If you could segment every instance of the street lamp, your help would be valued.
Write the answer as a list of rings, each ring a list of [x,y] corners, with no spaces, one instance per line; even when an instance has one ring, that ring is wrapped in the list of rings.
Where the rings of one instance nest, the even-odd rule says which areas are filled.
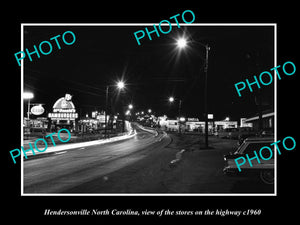
[[[181,49],[185,48],[187,46],[187,42],[185,38],[181,37],[183,38],[179,38],[177,41],[177,47]]]
[[[130,103],[128,106],[129,109],[132,109],[133,107],[132,103],[131,105]]]
[[[119,81],[117,84],[118,89],[121,90],[125,87],[125,83],[123,81]]]
[[[183,117],[181,117],[181,109],[182,101],[183,100],[179,99],[178,110],[178,117],[179,123],[181,122],[185,122],[183,121],[182,120]],[[172,103],[175,101],[174,97],[169,97],[169,102]],[[178,132],[181,133],[180,125],[179,124],[179,129]]]
[[[23,95],[23,99],[30,99],[34,97],[33,93],[28,92],[24,92]]]
[[[107,85],[106,88],[106,96],[105,111],[105,138],[107,138],[107,120],[108,104],[108,99],[109,91],[109,87],[113,86],[115,85]],[[119,90],[123,90],[121,89],[125,88],[125,83],[122,81],[118,81],[116,85]]]
[[[178,117],[182,116],[181,115],[181,110],[182,100],[179,100],[178,111]],[[172,103],[175,101],[174,97],[169,97],[169,102]]]
[[[205,66],[204,64],[205,80],[204,103],[205,124],[205,148],[208,148],[208,115],[207,104],[208,98],[207,81],[208,63],[208,55],[210,48],[206,43],[206,45],[199,42],[195,42],[195,43],[200,45],[206,49]],[[178,39],[176,44],[179,49],[183,49],[183,48],[187,47],[187,40],[183,37]]]
[[[179,120],[181,122],[185,122],[186,118],[184,117],[180,117]]]
[[[30,98],[31,100],[34,96],[33,93],[29,92],[24,92],[23,95],[23,99],[28,99],[28,107],[27,118],[29,121],[30,109]]]

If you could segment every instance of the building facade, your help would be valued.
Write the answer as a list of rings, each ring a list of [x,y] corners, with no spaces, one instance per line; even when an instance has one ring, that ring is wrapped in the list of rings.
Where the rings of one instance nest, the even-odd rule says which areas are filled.
[[[265,130],[274,130],[275,126],[274,122],[274,118],[275,116],[274,111],[269,111],[271,110],[262,112],[262,129]],[[252,123],[253,129],[258,131],[259,129],[259,117],[260,116],[256,115],[255,116],[245,119],[245,122],[248,123]]]
[[[51,121],[51,125],[50,129],[53,130],[57,130],[62,128],[66,128],[72,131],[74,130],[76,125],[76,121],[75,121],[78,117],[78,113],[76,113],[76,109],[72,101],[71,102],[72,97],[70,94],[66,94],[65,96],[58,99],[53,106],[53,111],[50,113],[48,113],[48,117]]]
[[[195,132],[204,133],[205,131],[205,121],[201,121],[200,122],[198,118],[187,118],[183,121],[179,121],[181,120],[179,118],[175,119],[170,119],[166,116],[161,116],[163,117],[158,117],[158,124],[160,125],[161,129],[168,131],[185,132]],[[208,130],[209,134],[211,134],[217,131],[222,130],[228,128],[237,128],[238,126],[238,122],[236,121],[222,120],[224,121],[214,121],[210,120],[209,122],[208,120]]]

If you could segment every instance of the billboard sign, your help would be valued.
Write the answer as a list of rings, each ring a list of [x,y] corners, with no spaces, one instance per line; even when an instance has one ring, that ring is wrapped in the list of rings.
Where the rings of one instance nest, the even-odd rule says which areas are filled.
[[[34,115],[41,115],[45,112],[44,108],[40,105],[36,105],[35,107],[34,105],[31,109],[31,113]]]

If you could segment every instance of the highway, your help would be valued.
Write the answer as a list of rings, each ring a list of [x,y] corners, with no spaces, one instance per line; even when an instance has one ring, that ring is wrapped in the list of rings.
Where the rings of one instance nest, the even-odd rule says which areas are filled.
[[[211,149],[199,149],[204,145],[203,137],[197,135],[166,133],[161,131],[151,132],[143,130],[134,124],[133,127],[137,134],[129,139],[113,142],[51,152],[40,155],[31,156],[28,160],[24,160],[23,193],[28,194],[141,194],[196,193],[216,193],[220,194],[233,193],[274,193],[274,186],[263,184],[257,176],[227,176],[223,174],[224,162],[223,156],[235,149],[236,140],[231,140],[209,137]],[[183,149],[185,150],[181,160],[173,165],[172,162]]]
[[[156,134],[140,129],[138,126],[134,125],[134,129],[136,129],[137,135],[132,138],[126,140],[110,143],[85,147],[81,147],[76,149],[65,150],[43,155],[43,157],[32,157],[28,160],[24,160],[24,172],[23,176],[24,188],[24,194],[39,194],[62,193],[67,192],[72,189],[96,179],[103,177],[105,180],[105,175],[121,169],[122,168],[132,164],[146,157],[153,152],[162,150],[165,146],[169,144],[171,140],[166,133],[160,131]]]

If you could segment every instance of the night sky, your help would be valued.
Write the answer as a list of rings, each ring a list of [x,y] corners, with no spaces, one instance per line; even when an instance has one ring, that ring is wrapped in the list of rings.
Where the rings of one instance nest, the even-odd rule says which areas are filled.
[[[195,43],[198,42],[210,45],[208,75],[208,112],[214,114],[216,120],[221,120],[228,116],[234,120],[256,114],[255,96],[259,92],[250,93],[249,90],[242,92],[243,97],[239,97],[233,85],[246,79],[253,80],[253,76],[274,67],[274,31],[272,26],[186,26],[182,25],[179,29],[175,25],[170,33],[158,37],[153,33],[151,42],[146,35],[139,46],[133,36],[134,31],[142,30],[146,26],[24,26],[24,47],[32,52],[34,43],[37,47],[40,43],[66,31],[72,31],[76,36],[76,42],[72,45],[68,46],[60,39],[61,50],[57,49],[55,42],[51,41],[53,45],[52,54],[40,56],[32,55],[33,61],[25,59],[24,76],[24,91],[29,91],[34,93],[33,103],[43,103],[46,110],[50,112],[56,100],[68,93],[73,96],[73,101],[77,110],[82,116],[94,110],[100,110],[105,108],[105,85],[112,85],[122,78],[126,84],[126,91],[118,92],[114,86],[110,87],[110,103],[117,112],[130,103],[134,105],[136,111],[151,109],[157,115],[165,114],[175,116],[178,109],[179,100],[182,100],[182,112],[185,116],[203,119],[204,107],[204,70],[205,48]],[[274,85],[264,86],[261,90],[264,108],[273,108],[274,96]],[[183,35],[189,38],[188,47],[180,52],[176,47],[176,38]],[[168,101],[169,96],[175,96],[175,101],[172,105]],[[148,29],[152,29],[151,25],[147,25]]]

